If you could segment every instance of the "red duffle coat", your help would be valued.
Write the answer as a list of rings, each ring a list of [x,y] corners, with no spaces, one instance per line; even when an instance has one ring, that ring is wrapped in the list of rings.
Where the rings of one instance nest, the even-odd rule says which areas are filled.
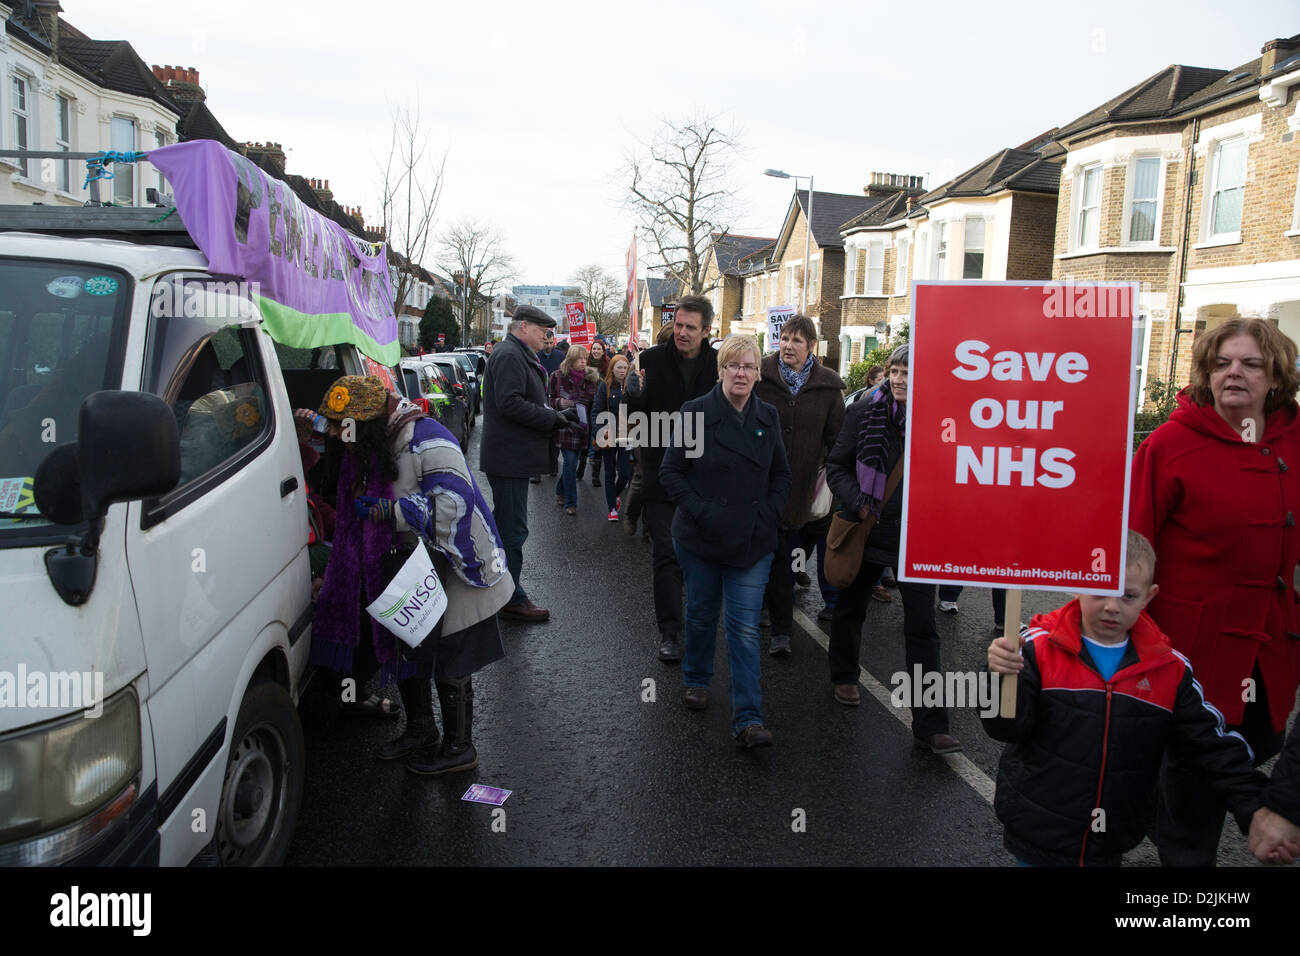
[[[1260,668],[1273,729],[1284,729],[1300,680],[1300,615],[1294,583],[1300,545],[1300,422],[1295,401],[1271,414],[1256,442],[1248,442],[1210,407],[1193,404],[1185,389],[1171,418],[1138,447],[1132,470],[1130,526],[1150,538],[1158,555],[1155,579],[1161,589],[1147,610],[1176,648],[1188,656],[1207,697],[1231,725],[1241,723],[1254,669]]]

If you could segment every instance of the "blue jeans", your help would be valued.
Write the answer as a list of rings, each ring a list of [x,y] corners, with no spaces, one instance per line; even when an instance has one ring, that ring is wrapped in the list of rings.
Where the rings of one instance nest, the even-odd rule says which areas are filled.
[[[683,674],[685,687],[708,687],[713,674],[718,620],[723,599],[726,605],[725,627],[730,673],[730,697],[733,733],[738,734],[750,725],[762,723],[761,708],[759,621],[773,554],[765,555],[748,569],[729,567],[706,560],[674,542],[674,546],[683,574],[686,593]]]
[[[523,603],[528,601],[528,597],[522,586],[521,578],[523,558],[522,549],[528,534],[527,516],[529,479],[487,475],[493,498],[493,517],[501,536],[508,569],[516,585],[510,603]]]
[[[577,507],[577,470],[580,451],[568,449],[560,449],[562,460],[561,472],[556,487],[556,496],[563,496],[565,507]]]

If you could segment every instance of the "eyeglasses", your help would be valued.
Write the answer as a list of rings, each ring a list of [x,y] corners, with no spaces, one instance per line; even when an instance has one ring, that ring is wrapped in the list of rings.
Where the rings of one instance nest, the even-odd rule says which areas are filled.
[[[742,371],[749,375],[755,375],[759,370],[759,366],[751,364],[726,363],[722,368],[734,375]]]

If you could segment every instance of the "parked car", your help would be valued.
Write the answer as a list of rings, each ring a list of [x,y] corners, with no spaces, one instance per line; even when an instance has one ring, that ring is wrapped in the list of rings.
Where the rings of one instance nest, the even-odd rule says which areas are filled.
[[[416,396],[424,399],[430,414],[456,437],[463,450],[468,451],[470,435],[470,419],[468,402],[463,396],[457,395],[445,370],[426,356],[419,358],[406,358],[401,361],[404,378],[409,381],[412,372],[417,380],[408,387],[408,396],[414,400]]]
[[[468,407],[470,429],[473,428],[478,411],[480,399],[472,379],[461,357],[450,352],[423,356],[425,361],[430,361],[444,370],[452,384],[453,393],[465,399]]]

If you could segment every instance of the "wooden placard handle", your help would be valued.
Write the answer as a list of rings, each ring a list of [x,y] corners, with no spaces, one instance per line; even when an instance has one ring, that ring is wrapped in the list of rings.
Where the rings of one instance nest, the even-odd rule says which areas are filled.
[[[1020,589],[1008,589],[1004,617],[1004,636],[1010,638],[1018,644],[1020,625],[1022,593]],[[1018,682],[1018,675],[1001,675],[1000,685],[1001,691],[1000,716],[1004,718],[1014,718],[1016,714],[1016,705]]]

